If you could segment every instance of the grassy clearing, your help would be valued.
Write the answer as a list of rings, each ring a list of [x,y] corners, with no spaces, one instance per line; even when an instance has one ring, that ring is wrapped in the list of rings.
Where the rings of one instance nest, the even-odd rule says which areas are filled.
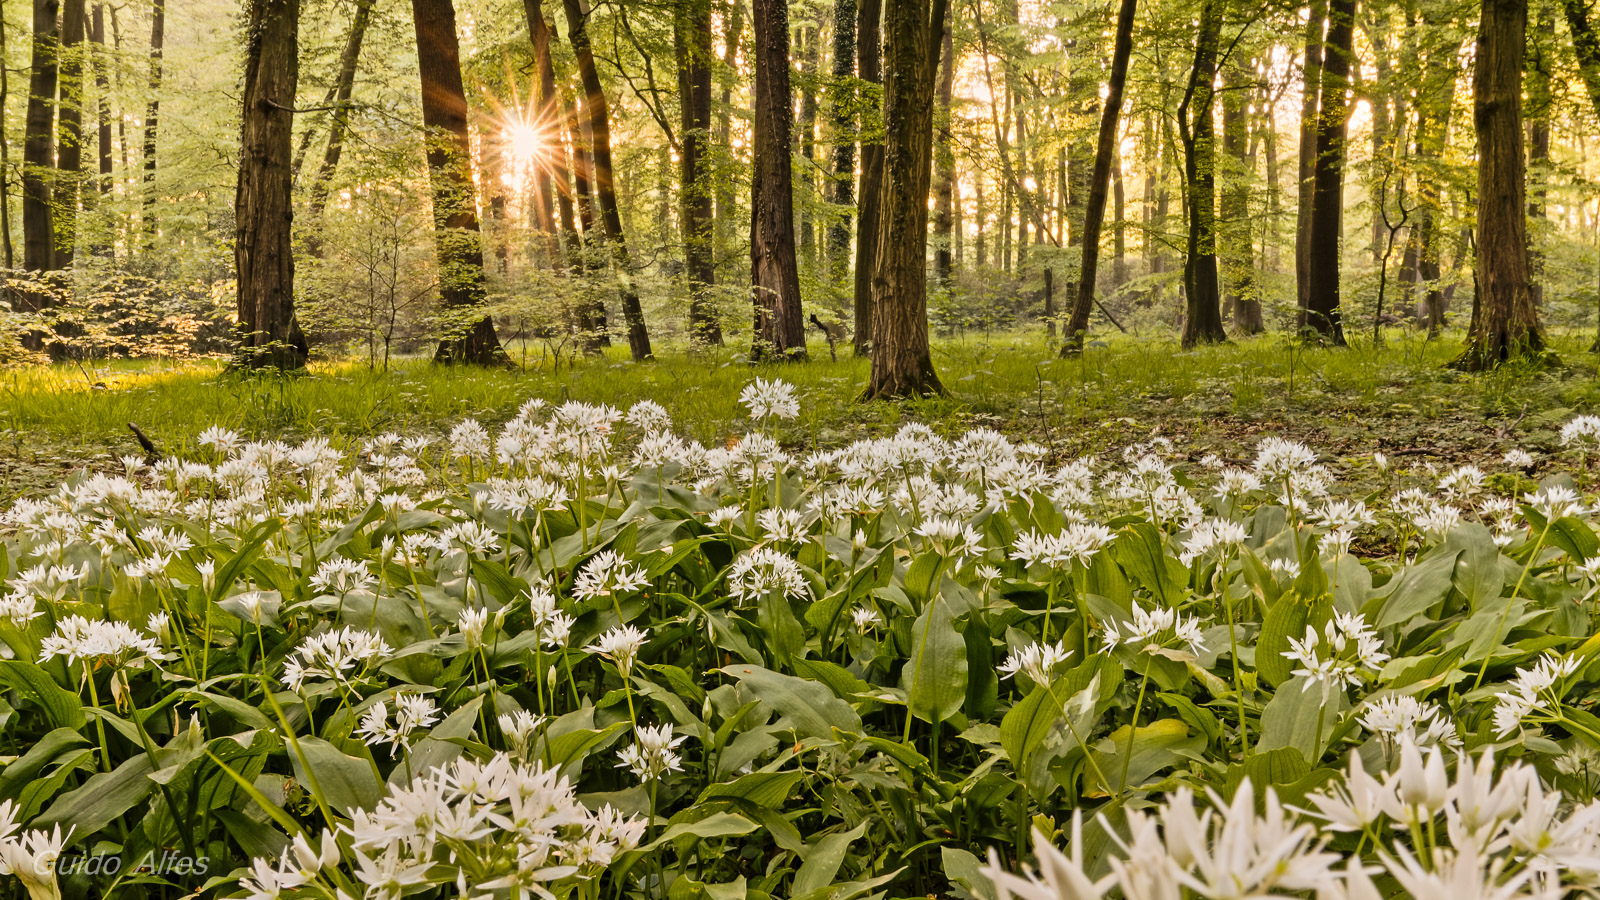
[[[1464,375],[1445,368],[1460,346],[1457,336],[1429,343],[1411,334],[1392,334],[1385,350],[1363,344],[1346,350],[1302,349],[1275,335],[1181,353],[1169,339],[1118,338],[1076,360],[1057,360],[1038,334],[1001,334],[937,340],[934,356],[950,396],[895,405],[853,403],[867,376],[867,362],[849,357],[778,368],[749,366],[730,351],[695,357],[676,351],[647,366],[626,362],[624,348],[573,368],[496,371],[438,368],[423,360],[407,360],[385,373],[351,362],[318,362],[304,375],[286,378],[238,376],[211,360],[147,360],[18,369],[0,373],[0,496],[50,482],[86,463],[103,463],[136,449],[125,423],[135,422],[166,449],[184,451],[203,428],[219,423],[252,438],[326,436],[337,443],[389,430],[432,431],[471,415],[492,424],[510,417],[526,398],[575,399],[624,406],[649,397],[667,406],[683,435],[708,443],[724,441],[740,431],[739,389],[755,375],[780,375],[796,384],[807,402],[784,436],[796,446],[832,445],[892,429],[907,419],[920,419],[948,432],[984,425],[1045,444],[1060,456],[1090,453],[1159,434],[1185,441],[1188,453],[1236,456],[1265,432],[1296,437],[1332,453],[1354,458],[1378,450],[1463,462],[1521,445],[1543,450],[1569,412],[1600,406],[1595,358],[1586,352],[1589,334],[1555,335],[1562,366],[1550,369],[1513,368],[1487,376]]]

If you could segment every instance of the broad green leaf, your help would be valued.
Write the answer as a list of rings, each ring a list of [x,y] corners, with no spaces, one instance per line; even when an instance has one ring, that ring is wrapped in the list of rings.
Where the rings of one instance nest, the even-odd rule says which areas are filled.
[[[1391,582],[1392,587],[1385,596],[1372,602],[1366,612],[1367,620],[1380,629],[1407,622],[1445,599],[1451,589],[1455,570],[1461,551],[1454,549],[1439,549],[1419,562],[1401,570]],[[1373,615],[1372,604],[1377,604],[1377,614]]]
[[[68,842],[90,839],[114,820],[147,798],[156,788],[156,782],[150,778],[153,770],[149,755],[141,754],[125,761],[110,772],[93,775],[81,786],[60,796],[30,824],[30,828],[49,829],[59,825],[65,834],[70,828],[72,835]]]
[[[19,695],[40,706],[45,712],[53,727],[60,728],[80,729],[87,723],[80,697],[60,687],[52,677],[37,665],[27,660],[0,660],[0,683],[17,691]]]
[[[1176,719],[1162,719],[1136,729],[1124,725],[1094,745],[1093,754],[1100,773],[1111,782],[1103,785],[1093,767],[1086,773],[1085,793],[1122,793],[1125,772],[1126,786],[1140,786],[1155,773],[1183,762],[1188,754],[1196,752],[1204,746],[1204,737],[1190,736],[1188,726]]]
[[[851,844],[862,836],[870,823],[864,820],[852,830],[829,834],[808,844],[803,863],[793,879],[790,891],[796,895],[802,895],[825,887],[832,884]]]
[[[309,791],[320,791],[321,798],[332,809],[347,815],[358,809],[365,810],[375,807],[383,795],[383,788],[370,761],[350,756],[322,738],[303,736],[297,739],[298,751],[293,743],[287,748],[296,776]]]
[[[909,711],[917,718],[929,722],[942,722],[960,710],[966,697],[968,665],[965,641],[955,628],[949,603],[936,594],[913,624],[912,633],[914,643],[912,652],[902,670],[902,687],[907,691]]]
[[[835,731],[848,735],[859,733],[863,724],[851,705],[836,695],[824,684],[778,673],[755,665],[734,665],[723,668],[725,673],[739,679],[750,690],[752,695],[777,711],[794,731],[803,737],[812,737],[828,740],[836,739]]]

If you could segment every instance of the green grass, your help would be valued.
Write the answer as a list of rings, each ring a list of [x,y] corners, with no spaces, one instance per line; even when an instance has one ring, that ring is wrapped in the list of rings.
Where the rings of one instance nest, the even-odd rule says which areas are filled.
[[[1520,446],[1552,450],[1553,430],[1572,411],[1600,407],[1588,334],[1554,335],[1561,365],[1540,369],[1513,365],[1491,375],[1468,376],[1445,367],[1461,348],[1459,334],[1433,342],[1396,331],[1382,350],[1365,344],[1342,350],[1300,348],[1275,335],[1182,353],[1170,339],[1118,338],[1074,360],[1058,360],[1038,333],[947,338],[935,341],[936,364],[948,396],[898,404],[855,402],[868,374],[867,362],[849,357],[784,366],[750,366],[732,350],[694,357],[678,351],[644,366],[625,361],[625,349],[554,372],[453,369],[408,359],[385,373],[354,362],[320,362],[298,377],[246,376],[226,372],[220,360],[146,360],[14,369],[0,372],[0,495],[11,495],[137,449],[125,424],[135,422],[165,450],[183,452],[207,425],[221,424],[254,438],[326,435],[337,442],[387,431],[440,431],[467,415],[492,424],[508,417],[529,397],[605,402],[621,407],[649,397],[670,410],[680,433],[709,443],[724,441],[744,430],[738,392],[753,376],[783,377],[796,384],[807,402],[785,438],[798,447],[828,446],[891,431],[905,420],[923,420],[949,432],[983,425],[1044,444],[1061,456],[1103,451],[1156,435],[1188,440],[1193,454],[1241,455],[1264,433],[1303,438],[1335,461],[1381,450],[1464,461]]]

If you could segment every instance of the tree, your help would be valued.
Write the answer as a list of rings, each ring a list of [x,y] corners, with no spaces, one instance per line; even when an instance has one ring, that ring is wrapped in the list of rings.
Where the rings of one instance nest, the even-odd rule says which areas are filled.
[[[946,0],[886,0],[884,11],[885,49],[883,183],[873,279],[871,373],[865,396],[872,399],[937,394],[944,390],[933,368],[928,338],[925,257],[928,229],[927,207],[931,177],[935,80],[947,7]]]
[[[157,172],[157,151],[160,99],[164,75],[164,26],[165,0],[153,0],[151,33],[149,53],[149,88],[150,96],[145,117],[143,143],[143,161],[145,194],[143,203],[144,215],[143,225],[146,235],[154,235],[156,231],[155,212],[156,199],[154,185]]]
[[[706,157],[711,126],[712,70],[712,32],[710,0],[682,0],[675,9],[674,41],[677,60],[681,118],[680,177],[681,215],[686,271],[690,296],[689,323],[691,342],[720,346],[723,341],[709,289],[715,284],[713,182]]]
[[[831,120],[834,132],[832,187],[829,198],[841,211],[828,228],[826,238],[826,251],[833,281],[842,282],[848,270],[851,230],[849,208],[854,205],[855,140],[853,131],[855,90],[851,80],[855,73],[857,0],[835,0],[834,36],[832,73]]]
[[[1353,46],[1355,0],[1329,0],[1327,33],[1321,68],[1315,156],[1308,239],[1306,300],[1300,311],[1298,325],[1302,330],[1309,329],[1335,345],[1344,345],[1340,288],[1340,253],[1342,240],[1343,178],[1346,129],[1349,112],[1347,93]]]
[[[1101,113],[1093,170],[1084,212],[1082,253],[1077,291],[1063,337],[1062,356],[1081,350],[1095,296],[1100,233],[1102,229],[1112,162],[1116,154],[1116,139],[1132,46],[1132,33],[1138,0],[1121,0],[1116,25],[1112,62],[1106,97]]]
[[[952,30],[945,30],[938,85],[936,164],[934,222],[936,237],[934,268],[936,281],[941,289],[950,290],[953,267],[954,212],[957,187],[956,161],[953,143],[951,115],[956,57]]]
[[[632,283],[631,264],[616,197],[611,150],[609,108],[599,76],[587,30],[587,14],[581,0],[564,0],[570,42],[573,48],[584,92],[583,134],[588,147],[591,185],[603,241],[610,251],[611,261],[616,273],[633,361],[643,361],[653,356],[638,294]]]
[[[1223,112],[1223,146],[1231,164],[1220,198],[1221,220],[1218,227],[1225,288],[1224,307],[1231,310],[1235,333],[1255,334],[1264,331],[1262,309],[1254,279],[1254,250],[1249,215],[1250,177],[1253,171],[1253,159],[1250,148],[1248,108],[1252,84],[1247,70],[1236,61],[1227,67],[1222,98]]]
[[[81,180],[83,136],[82,120],[83,46],[86,30],[85,0],[66,0],[62,8],[57,162],[54,189],[54,240],[55,268],[70,268],[74,257],[77,232],[77,217]]]
[[[337,168],[349,130],[351,101],[360,53],[375,0],[357,0],[346,42],[341,54],[330,101],[333,106],[326,149],[311,186],[309,209],[313,223],[320,218],[328,199],[333,175]],[[320,243],[313,240],[309,249],[315,254]]]
[[[861,164],[853,303],[854,323],[853,348],[857,355],[865,355],[870,347],[872,328],[874,293],[873,282],[883,177],[883,144],[875,111],[879,109],[876,86],[882,84],[882,0],[858,0],[857,48],[859,79],[862,85],[860,134],[860,150]]]
[[[24,268],[30,272],[56,269],[52,206],[52,173],[54,161],[54,103],[57,86],[59,61],[58,0],[34,0],[31,75],[25,125],[22,210],[24,238]],[[29,304],[37,308],[46,301],[41,297]]]
[[[482,244],[471,172],[466,100],[460,66],[459,43],[452,0],[412,0],[430,181],[432,189],[436,255],[441,298],[445,307],[465,330],[442,339],[434,358],[440,363],[501,364],[507,361],[490,316],[479,314],[485,298]]]
[[[1526,0],[1483,0],[1476,49],[1474,80],[1474,117],[1479,145],[1476,252],[1477,291],[1466,349],[1455,364],[1469,370],[1489,370],[1508,360],[1540,354],[1544,346],[1533,296],[1527,238],[1527,211],[1522,119],[1522,76],[1527,18]]]
[[[110,97],[111,80],[108,71],[108,60],[105,52],[103,3],[94,3],[89,39],[93,52],[94,77],[97,90],[97,132],[96,141],[98,172],[96,180],[98,193],[103,197],[110,194],[113,184],[112,127],[113,116]],[[112,256],[114,252],[112,241],[100,240],[92,250],[98,255]],[[86,206],[93,195],[85,195]]]
[[[292,177],[290,169],[294,101],[298,77],[298,34],[299,0],[249,0],[241,131],[241,152],[235,199],[236,221],[235,259],[237,276],[238,364],[248,367],[299,368],[305,364],[308,348],[294,314],[294,264],[292,240]]]
[[[1216,147],[1213,108],[1222,17],[1222,0],[1207,0],[1201,12],[1193,69],[1177,116],[1184,153],[1185,193],[1188,209],[1187,249],[1184,276],[1186,315],[1181,341],[1183,347],[1224,341],[1227,337],[1222,322],[1217,250],[1216,205]]]
[[[1309,304],[1311,219],[1313,207],[1314,174],[1317,155],[1318,120],[1323,44],[1327,26],[1327,0],[1310,0],[1303,38],[1302,95],[1299,135],[1295,248],[1295,265],[1298,308],[1304,310]]]
[[[754,46],[753,159],[751,227],[751,281],[755,318],[752,358],[801,359],[807,357],[795,245],[791,155],[791,101],[786,0],[755,0],[753,8]]]

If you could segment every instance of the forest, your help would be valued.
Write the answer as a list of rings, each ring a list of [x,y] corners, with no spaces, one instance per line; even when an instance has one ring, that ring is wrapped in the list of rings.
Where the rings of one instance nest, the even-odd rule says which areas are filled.
[[[1566,900],[1600,893],[1600,302],[1600,37],[1589,0],[396,0],[0,0],[0,900],[1246,900]]]

